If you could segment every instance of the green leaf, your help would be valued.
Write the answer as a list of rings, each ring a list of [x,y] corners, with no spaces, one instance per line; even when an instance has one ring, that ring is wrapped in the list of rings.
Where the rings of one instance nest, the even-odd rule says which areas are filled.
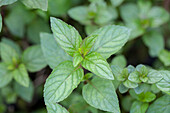
[[[130,112],[131,113],[146,113],[146,111],[149,105],[148,103],[138,102],[140,101],[136,101],[134,102],[133,103],[131,107]]]
[[[152,69],[150,70],[149,71],[149,72],[147,76],[148,76],[148,81],[147,82],[151,84],[155,83],[161,80],[163,77],[161,73],[161,71],[157,71]]]
[[[169,113],[170,109],[170,103],[169,105],[170,96],[169,95],[165,95],[159,98],[150,105],[147,111],[147,113]]]
[[[129,95],[125,96],[122,98],[121,104],[123,109],[127,112],[131,111],[130,110],[131,105],[132,107],[132,102],[135,100]]]
[[[3,87],[1,90],[1,96],[6,103],[7,104],[12,104],[16,103],[17,99],[17,95],[11,86],[5,86],[7,87]]]
[[[96,76],[93,80],[83,87],[83,96],[87,103],[96,108],[102,110],[110,112],[119,113],[120,113],[119,107],[118,100],[115,90],[115,89],[111,81],[97,77]]]
[[[27,32],[27,36],[29,41],[33,43],[38,44],[40,43],[40,34],[41,32],[45,32],[50,33],[50,31],[49,26],[47,22],[40,18],[38,18],[36,19],[28,25]]]
[[[162,50],[159,55],[160,56],[158,56],[161,61],[162,61],[165,66],[170,66],[170,51],[166,50]]]
[[[148,16],[150,17],[147,17],[151,19],[151,26],[154,27],[158,27],[163,24],[167,22],[169,19],[169,13],[164,9],[160,7],[154,6],[156,7],[154,7],[149,11]]]
[[[34,45],[36,46],[32,46],[26,49],[23,54],[22,57],[22,61],[25,65],[27,69],[31,72],[35,72],[40,70],[46,66],[47,65],[45,61],[45,58],[44,58],[42,50],[40,45]]]
[[[79,63],[83,61],[83,58],[79,52],[75,52],[73,58],[73,66],[76,67]]]
[[[139,75],[137,71],[135,71],[131,73],[130,74],[128,78],[129,80],[136,83],[140,83],[141,81],[139,77]]]
[[[0,88],[4,87],[5,86],[11,82],[12,78],[12,74],[7,70],[7,66],[3,63],[0,63]]]
[[[26,31],[25,27],[35,16],[36,15],[32,12],[31,12],[22,5],[22,4],[18,2],[17,4],[14,4],[11,10],[8,15],[9,16],[6,16],[4,20],[6,25],[7,25],[8,29],[9,29],[10,33],[20,38],[23,38],[25,33],[25,29]]]
[[[161,70],[163,71],[158,71],[161,73],[163,77],[164,78],[160,81],[156,83],[156,86],[162,91],[168,94],[170,94],[170,71],[165,71]]]
[[[68,97],[71,93],[78,85],[82,79],[83,77],[83,69],[82,69],[78,67],[74,67],[72,62],[70,61],[65,61],[57,66],[53,71],[46,81],[44,88],[44,93],[45,103],[49,102],[50,103],[54,103],[59,102],[63,100]]]
[[[76,50],[77,51],[78,51],[78,47],[79,48],[82,41],[82,39],[78,32],[75,28],[70,25],[67,24],[61,20],[51,17],[51,27],[55,38],[58,43],[61,47],[62,48],[70,55],[73,56]]]
[[[2,29],[2,17],[0,13],[0,33]]]
[[[84,59],[81,64],[82,64],[83,67],[88,70],[92,72],[98,76],[106,79],[110,79],[112,80],[114,79],[113,74],[108,63],[107,62],[101,55],[95,52],[93,52],[89,54],[84,57]]]
[[[15,49],[16,52],[20,55],[21,55],[21,51],[22,53],[20,46],[18,44],[11,40],[7,38],[2,38],[2,43],[4,43]]]
[[[119,56],[114,57],[111,62],[111,65],[115,65],[121,67],[119,68],[124,68],[127,64],[126,58],[122,55],[117,55]]]
[[[4,43],[0,43],[0,49],[1,55],[0,53],[2,61],[6,63],[7,64],[12,64],[18,62],[19,58],[19,56],[15,50],[16,49],[14,49],[8,45]]]
[[[120,5],[121,5],[124,0],[111,0],[112,5],[116,7]]]
[[[60,16],[65,16],[68,10],[69,9],[70,9],[72,5],[71,2],[73,1],[69,0],[48,0],[48,10],[50,14],[51,15],[59,17]]]
[[[127,80],[123,82],[123,85],[129,88],[134,88],[138,87],[138,84],[130,81],[131,80]]]
[[[79,50],[84,56],[90,51],[95,42],[97,38],[97,35],[92,35],[88,37],[83,40],[81,47]]]
[[[16,95],[18,95],[24,100],[28,102],[31,102],[33,97],[34,89],[34,88],[33,84],[30,80],[29,87],[25,87],[21,85],[16,82],[14,85],[15,92],[18,94]]]
[[[164,39],[162,35],[163,34],[159,34],[161,33],[154,31],[156,32],[151,31],[153,32],[150,32],[144,35],[142,38],[145,44],[149,49],[149,54],[153,57],[154,57],[158,56],[162,49],[163,51],[164,47]]]
[[[17,1],[18,0],[0,0],[0,7],[4,5],[8,5],[13,3]]]
[[[56,103],[50,103],[47,105],[47,109],[48,113],[69,113],[65,108],[60,105]]]
[[[98,3],[102,6],[97,7],[97,14],[95,15],[94,22],[97,24],[103,26],[101,25],[106,25],[110,23],[115,19],[119,16],[118,15],[116,9],[114,7],[105,5],[105,3]],[[105,18],[106,17],[108,18]]]
[[[15,80],[21,85],[25,87],[28,87],[29,85],[29,78],[26,68],[24,64],[20,64],[17,69],[15,69],[12,73]]]
[[[68,60],[72,61],[72,58],[65,52],[64,51],[59,45],[54,38],[52,34],[46,33],[42,33],[40,34],[41,40],[41,46],[46,62],[46,64],[47,62],[49,66],[53,69],[62,62]]]
[[[130,3],[123,5],[120,7],[120,13],[123,20],[128,23],[131,22],[132,22],[137,19],[138,19],[139,11],[139,10],[136,4]]]
[[[130,30],[128,28],[120,26],[110,25],[108,26],[106,26],[99,29],[93,33],[91,34],[93,35],[97,35],[97,39],[94,45],[91,50],[92,51],[94,51],[100,53],[105,59],[109,58],[112,54],[116,53],[117,51],[121,49],[128,40],[130,34]]]
[[[89,18],[88,17],[88,7],[86,6],[80,6],[72,8],[68,11],[68,14],[70,17],[84,25],[89,25],[91,22]]]
[[[129,89],[122,84],[120,84],[119,87],[119,92],[122,93],[126,93],[128,90]]]
[[[42,9],[43,11],[47,11],[48,5],[48,0],[21,0],[24,4],[25,5],[30,8],[34,9],[39,8],[37,9]]]

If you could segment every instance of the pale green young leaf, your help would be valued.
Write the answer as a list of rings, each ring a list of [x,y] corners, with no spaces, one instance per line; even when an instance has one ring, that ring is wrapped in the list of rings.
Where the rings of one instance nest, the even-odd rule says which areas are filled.
[[[106,59],[110,57],[111,55],[115,53],[123,47],[126,42],[127,42],[130,35],[130,30],[128,28],[120,26],[110,25],[108,26],[106,26],[101,28],[97,30],[93,33],[91,34],[93,35],[97,35],[97,39],[91,50],[92,51],[94,51],[100,53],[102,57],[104,57]]]
[[[88,25],[92,23],[91,22],[89,18],[88,17],[88,7],[86,6],[79,6],[77,7],[71,8],[68,12],[68,14],[70,17],[84,25]]]
[[[7,64],[11,64],[15,63],[19,60],[19,56],[15,50],[15,49],[4,43],[0,43],[0,49],[1,55],[0,53],[2,61],[6,63]]]
[[[93,80],[83,87],[83,96],[87,103],[96,108],[102,110],[110,112],[119,113],[120,113],[119,107],[118,100],[115,90],[115,89],[111,81],[97,77],[96,76]]]
[[[158,27],[163,24],[167,22],[169,19],[169,15],[168,10],[167,12],[164,8],[156,6],[154,7],[148,12],[148,16],[150,17],[147,17],[151,19],[151,26],[154,27]]]
[[[119,87],[119,92],[122,93],[126,93],[128,90],[129,89],[122,84],[120,84]]]
[[[43,10],[43,11],[47,11],[48,5],[48,0],[20,0],[24,3],[23,4],[30,8],[34,9],[38,9],[36,8]]]
[[[156,97],[156,95],[148,91],[147,92],[143,92],[139,94],[137,94],[134,90],[130,90],[130,95],[134,98],[142,102],[149,102],[153,101]]]
[[[28,87],[29,85],[29,77],[28,73],[24,64],[20,64],[17,69],[15,69],[12,73],[13,76],[16,81],[21,85],[25,87]]]
[[[79,48],[82,41],[82,39],[78,32],[75,28],[70,25],[69,25],[62,21],[62,20],[51,17],[50,20],[51,18],[51,27],[55,38],[58,43],[61,47],[62,48],[70,55],[73,56],[75,51],[78,51],[78,47]]]
[[[138,84],[129,80],[127,80],[123,82],[123,85],[127,87],[128,88],[134,88],[138,87]]]
[[[56,67],[51,74],[47,79],[44,87],[44,93],[45,103],[54,103],[59,102],[63,100],[68,97],[71,93],[78,85],[82,79],[83,77],[83,69],[82,69],[78,67],[74,67],[72,62],[70,61],[67,61],[63,62]]]
[[[33,46],[32,46],[26,49],[24,52],[22,56],[22,61],[25,65],[28,70],[28,71],[33,72],[39,71],[40,70],[46,66],[47,65],[45,61],[45,58],[44,58],[42,50],[40,45],[35,45]]]
[[[65,108],[60,105],[56,103],[50,103],[47,105],[47,109],[48,113],[69,113]]]
[[[5,86],[9,83],[10,83],[10,82],[12,79],[12,74],[7,70],[7,66],[3,63],[0,63],[0,88],[4,87]]]
[[[16,43],[13,41],[9,39],[4,37],[3,39],[2,37],[2,43],[4,43],[15,49],[16,53],[17,52],[20,56],[22,52],[20,46]]]
[[[151,69],[150,68],[148,75],[147,74],[148,78],[148,81],[147,82],[151,84],[155,83],[161,80],[163,77],[160,71],[155,70]]]
[[[68,60],[72,61],[72,59],[59,45],[54,38],[52,34],[46,33],[42,33],[40,34],[41,40],[41,46],[46,62],[49,66],[53,69],[62,62]]]
[[[18,0],[0,0],[0,7],[4,5],[8,5],[13,3],[17,1]]]
[[[146,113],[146,111],[149,105],[148,103],[144,103],[139,101],[135,101],[135,103],[134,101],[131,107],[130,112],[131,113]]]
[[[15,81],[14,87],[15,91],[17,94],[18,95],[24,100],[28,102],[31,102],[33,97],[34,89],[33,82],[32,84],[31,80],[28,87],[25,87],[21,85],[16,82]]]
[[[135,71],[131,73],[130,74],[128,78],[129,80],[136,83],[140,83],[141,81],[139,77],[139,75],[137,71]]]
[[[159,98],[150,105],[146,113],[169,113],[170,109],[170,103],[169,105],[170,100],[169,102],[170,98],[170,96],[169,95],[165,95]]]
[[[83,58],[79,52],[75,52],[73,58],[73,66],[76,67],[79,63],[83,61]]]
[[[90,53],[84,57],[84,59],[81,64],[82,64],[83,67],[88,70],[100,77],[107,79],[111,79],[112,80],[114,79],[113,74],[109,65],[105,59],[98,53],[94,52]]]
[[[83,40],[81,47],[79,51],[85,56],[91,49],[95,42],[97,38],[97,35],[92,35],[88,37]]]
[[[161,33],[154,31],[156,32],[151,31],[153,32],[150,32],[144,35],[142,38],[145,44],[149,49],[149,54],[153,57],[155,57],[159,55],[162,49],[163,51],[164,47],[164,40],[162,34],[159,34]]]
[[[170,66],[170,51],[166,50],[162,50],[159,55],[160,56],[158,56],[161,61],[162,61],[165,66]]]
[[[124,68],[127,64],[126,58],[122,55],[117,55],[119,56],[114,57],[112,60],[110,65],[115,65],[121,67],[119,68]]]

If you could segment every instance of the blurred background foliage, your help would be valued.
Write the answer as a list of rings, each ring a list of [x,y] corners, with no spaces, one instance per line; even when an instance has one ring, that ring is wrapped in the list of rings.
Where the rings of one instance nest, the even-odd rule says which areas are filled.
[[[1,42],[6,45],[8,51],[15,49],[18,54],[26,54],[24,58],[30,53],[34,60],[34,56],[41,61],[36,61],[40,64],[35,64],[35,68],[27,65],[25,71],[29,76],[29,87],[25,87],[19,83],[13,80],[8,76],[9,81],[2,86],[0,84],[0,113],[46,113],[43,97],[43,85],[51,70],[45,63],[41,52],[35,55],[34,54],[41,50],[39,46],[40,42],[40,33],[42,32],[51,33],[49,19],[51,16],[59,18],[72,25],[78,30],[81,36],[85,37],[100,27],[111,24],[126,26],[131,29],[131,36],[127,44],[115,55],[111,56],[108,60],[111,64],[117,65],[121,67],[124,67],[130,64],[135,66],[139,64],[144,64],[157,69],[165,69],[170,70],[170,21],[169,17],[170,7],[170,0],[48,0],[48,10],[44,11],[39,9],[34,9],[27,7],[20,0],[12,4],[1,6],[0,8],[2,23],[0,26],[3,26],[0,35]],[[86,103],[81,95],[81,90],[83,83],[67,98],[67,99],[60,103],[62,105],[68,109],[70,113],[105,113],[90,106]],[[122,113],[128,112],[134,99],[127,93],[121,95],[118,91],[120,106]],[[0,77],[3,72],[4,66],[0,64]],[[33,54],[31,48],[35,48]],[[4,82],[1,79],[0,82]]]

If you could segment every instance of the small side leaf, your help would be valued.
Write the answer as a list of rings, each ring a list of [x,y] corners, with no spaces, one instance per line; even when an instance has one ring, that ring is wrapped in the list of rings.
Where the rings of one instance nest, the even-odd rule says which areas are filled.
[[[89,54],[85,56],[85,57],[81,64],[82,64],[83,67],[88,70],[92,72],[98,76],[106,79],[110,79],[112,80],[114,79],[113,74],[109,65],[105,59],[99,54],[95,52],[93,52]]]
[[[79,63],[83,61],[83,58],[79,52],[75,52],[73,58],[73,66],[76,67]]]
[[[21,85],[25,87],[28,87],[29,85],[29,78],[26,68],[24,64],[20,64],[17,69],[15,69],[12,73],[15,80]]]

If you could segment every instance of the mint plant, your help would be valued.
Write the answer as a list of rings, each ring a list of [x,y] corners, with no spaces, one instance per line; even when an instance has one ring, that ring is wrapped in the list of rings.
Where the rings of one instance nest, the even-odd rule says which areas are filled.
[[[67,98],[83,79],[84,73],[83,68],[84,68],[92,72],[97,76],[90,82],[87,78],[88,85],[84,86],[83,91],[83,95],[85,100],[91,105],[96,108],[107,111],[114,112],[112,111],[119,112],[118,101],[116,93],[114,91],[115,89],[111,81],[108,80],[114,80],[114,77],[110,67],[106,60],[110,56],[120,50],[122,46],[126,43],[128,39],[130,34],[130,30],[128,28],[120,26],[116,26],[112,25],[101,28],[83,40],[82,39],[77,30],[73,27],[58,19],[51,17],[51,27],[56,41],[57,41],[56,45],[60,46],[65,52],[73,58],[73,60],[66,61],[54,65],[56,65],[51,74],[46,81],[44,89],[44,96],[45,102],[47,106],[47,109],[52,107],[53,108],[59,107],[59,105],[55,104]],[[41,40],[42,44],[42,48],[46,49],[44,46],[45,39],[42,34]],[[107,103],[107,107],[103,107],[101,103]],[[91,91],[96,92],[91,96],[89,95]],[[43,50],[44,54],[46,54],[46,50]],[[48,53],[53,52],[48,50],[47,49]],[[93,102],[96,101],[96,103]]]
[[[14,42],[8,39],[4,38],[3,38],[1,43],[0,44],[0,55],[2,60],[0,63],[0,88],[9,89],[10,92],[12,90],[9,86],[10,83],[14,83],[12,81],[13,78],[16,81],[14,85],[14,88],[17,94],[22,98],[27,101],[31,101],[32,97],[33,87],[32,81],[31,83],[28,72],[35,72],[40,70],[46,66],[46,61],[45,63],[44,58],[40,45],[38,45],[32,46],[28,48],[22,53],[21,48]],[[24,95],[22,91],[27,92],[28,90],[28,93]]]

